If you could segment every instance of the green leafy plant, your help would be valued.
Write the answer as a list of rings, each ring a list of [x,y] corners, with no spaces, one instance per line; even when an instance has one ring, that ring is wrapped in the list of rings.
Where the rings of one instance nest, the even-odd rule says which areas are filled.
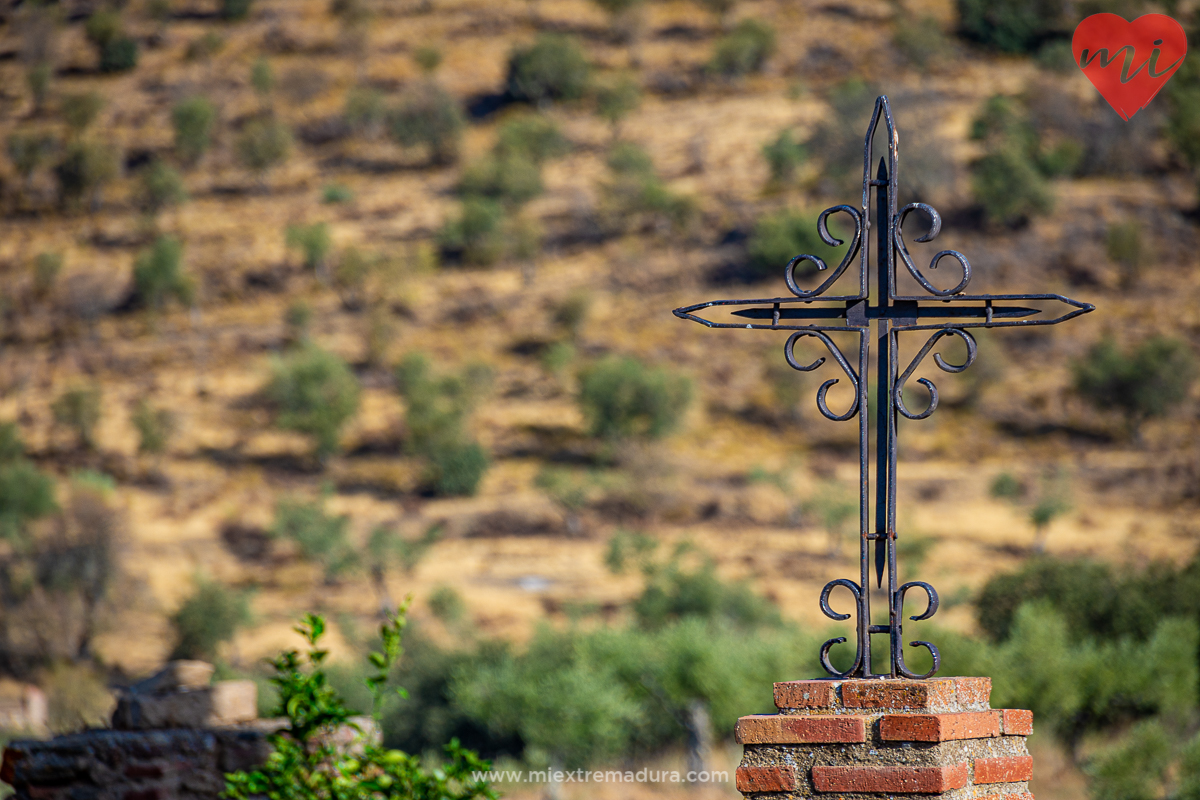
[[[183,179],[179,172],[160,159],[158,158],[140,172],[139,203],[149,215],[156,216],[164,210],[184,203],[187,199],[187,194]]]
[[[79,135],[92,125],[106,104],[104,97],[96,91],[65,95],[61,101],[61,113],[70,131],[75,135]]]
[[[323,222],[304,225],[289,225],[286,230],[285,236],[287,248],[301,251],[305,268],[319,274],[323,274],[327,258],[332,248],[332,240],[329,225]]]
[[[26,82],[30,92],[34,114],[39,114],[43,111],[50,93],[50,86],[53,75],[53,67],[44,61],[31,65],[26,72]]]
[[[559,128],[552,120],[541,114],[526,113],[509,118],[500,126],[494,151],[499,156],[514,154],[519,155],[540,166],[547,161],[568,154],[571,146]]]
[[[408,434],[405,447],[413,454],[425,458],[427,466],[426,480],[439,495],[469,495],[474,494],[489,465],[488,453],[466,433],[466,424],[480,397],[486,392],[491,373],[484,368],[468,368],[458,374],[435,375],[427,358],[421,354],[410,354],[396,366],[396,389],[406,401],[405,421]]]
[[[446,223],[439,234],[441,245],[446,250],[459,253],[464,263],[483,266],[493,264],[503,256],[506,248],[503,207],[495,200],[483,197],[469,196],[463,201],[459,215]]]
[[[1110,224],[1106,233],[1106,250],[1108,257],[1120,268],[1122,285],[1126,287],[1131,286],[1140,275],[1142,266],[1146,253],[1140,225],[1136,218],[1121,222]]]
[[[587,86],[590,68],[582,49],[574,39],[556,34],[541,34],[531,46],[517,48],[509,55],[507,85],[509,94],[516,100],[533,103],[540,106],[555,101],[575,100],[583,96]]]
[[[734,29],[717,43],[709,68],[714,73],[728,77],[735,77],[761,71],[767,60],[776,50],[776,33],[769,24],[756,19],[742,19]]]
[[[216,119],[216,107],[206,97],[196,96],[182,101],[173,107],[171,116],[174,129],[174,138],[175,152],[185,164],[195,165],[211,145],[212,134]]]
[[[518,208],[543,192],[540,168],[536,163],[519,153],[504,153],[487,157],[471,165],[464,171],[459,187],[460,194],[488,198],[512,208]]]
[[[175,416],[170,409],[153,407],[143,398],[138,400],[130,419],[139,435],[139,453],[159,455],[164,452],[176,427]]]
[[[346,96],[344,114],[347,123],[356,134],[368,138],[375,138],[383,132],[388,116],[388,111],[383,93],[376,89],[366,86],[357,86],[350,89]]]
[[[262,180],[270,170],[286,161],[290,155],[293,144],[292,132],[284,123],[272,117],[252,120],[246,125],[236,139],[235,148],[238,158],[244,167],[257,175]]]
[[[264,58],[258,58],[251,67],[250,81],[251,85],[261,101],[267,101],[275,86],[275,79],[274,72],[269,61]]]
[[[36,256],[33,266],[33,288],[35,297],[39,299],[45,299],[53,290],[64,264],[64,258],[61,253],[45,251]]]
[[[216,582],[201,578],[197,580],[195,589],[170,617],[170,622],[175,634],[175,643],[170,658],[175,659],[199,659],[209,661],[215,660],[219,646],[232,639],[238,630],[250,621],[250,610],[245,594]]]
[[[100,419],[101,413],[101,394],[98,387],[77,387],[69,389],[57,397],[51,404],[51,410],[56,422],[70,428],[76,436],[81,447],[91,450],[95,448],[94,430]]]
[[[603,438],[645,437],[660,438],[679,426],[692,398],[693,390],[691,381],[684,376],[667,370],[650,368],[633,358],[608,357],[581,371],[579,401],[592,436]]]
[[[957,5],[961,20],[961,29],[970,38],[1005,52],[1014,53],[1031,53],[1037,51],[1038,46],[1053,35],[1069,31],[1067,16],[1067,4],[1061,0],[1046,0],[1042,2],[1028,2],[1024,0],[958,0]]]
[[[623,119],[638,108],[641,102],[641,89],[637,81],[628,76],[622,76],[616,80],[599,85],[595,88],[596,114],[609,123],[614,141],[620,138],[620,125]]]
[[[1074,390],[1097,409],[1118,411],[1123,415],[1128,432],[1136,434],[1145,420],[1164,416],[1186,399],[1196,375],[1196,362],[1190,347],[1185,342],[1156,335],[1122,353],[1112,338],[1105,337],[1091,347],[1085,356],[1073,365]]]
[[[943,31],[938,19],[928,16],[918,18],[904,17],[897,22],[892,39],[893,44],[909,63],[921,71],[925,71],[950,56],[952,52],[952,44]]]
[[[253,0],[221,0],[220,9],[220,13],[223,19],[234,21],[242,20],[248,17],[253,4]]]
[[[313,438],[318,459],[323,460],[338,451],[340,430],[359,410],[360,384],[344,360],[311,344],[304,344],[273,363],[272,377],[264,392],[275,407],[275,423],[278,427],[303,433]]]
[[[182,265],[183,245],[177,238],[169,236],[159,236],[149,250],[140,255],[135,262],[133,270],[134,285],[138,298],[144,307],[154,310],[160,309],[169,299],[175,299],[185,305],[190,304],[194,296],[194,283],[184,272]]]
[[[336,583],[344,573],[359,566],[360,558],[347,536],[350,519],[346,515],[332,516],[325,513],[323,497],[315,501],[283,500],[277,505],[271,535],[276,538],[292,541],[297,547],[302,558],[321,566],[326,584]]]
[[[337,183],[333,183],[325,186],[322,190],[321,198],[323,203],[330,204],[344,204],[353,201],[354,195],[353,191],[348,187],[343,184]]]
[[[99,205],[101,190],[118,176],[120,169],[120,161],[115,147],[92,140],[77,140],[68,145],[61,161],[53,169],[59,185],[60,197],[64,204],[74,204],[88,197],[93,208]]]
[[[439,85],[431,81],[425,81],[410,90],[402,97],[399,105],[391,114],[388,123],[392,138],[403,147],[425,147],[432,163],[441,166],[452,164],[458,160],[462,134],[465,123],[459,103]]]
[[[781,186],[792,182],[795,178],[797,170],[804,162],[807,157],[807,152],[803,145],[795,140],[793,132],[789,129],[783,129],[775,139],[763,146],[762,152],[770,171],[770,181],[772,185]]]
[[[633,143],[617,142],[610,151],[607,161],[611,178],[601,185],[603,200],[601,212],[608,220],[610,226],[618,230],[645,228],[679,232],[689,227],[696,215],[696,205],[691,197],[673,191],[656,175],[650,155]]]
[[[438,68],[441,64],[443,59],[441,51],[435,47],[426,45],[417,48],[413,56],[414,60],[423,73],[427,75],[432,75]]]
[[[791,259],[802,254],[814,255],[823,260],[828,267],[834,267],[844,256],[844,248],[839,250],[826,245],[818,236],[816,215],[786,209],[762,218],[756,223],[747,243],[748,262],[755,275],[765,278],[780,275]],[[807,260],[797,265],[795,272],[797,277],[815,272],[817,268],[813,262]],[[831,235],[838,236],[836,224],[831,220],[827,220]]]
[[[364,734],[352,748],[335,746],[331,733],[346,726],[362,731],[352,720],[356,713],[331,685],[324,665],[329,652],[319,646],[326,627],[323,618],[309,614],[295,630],[307,641],[308,652],[286,651],[270,662],[275,674],[270,680],[278,691],[278,709],[274,716],[286,717],[289,725],[269,738],[274,751],[263,767],[252,772],[228,773],[225,796],[231,800],[249,800],[261,796],[305,800],[332,800],[339,798],[394,797],[422,800],[496,800],[497,796],[486,781],[473,777],[491,766],[453,739],[443,747],[444,761],[435,769],[423,768],[420,757],[382,746]],[[378,721],[388,697],[392,673],[403,651],[401,644],[408,603],[379,628],[380,649],[369,654],[370,672],[365,680],[372,701],[373,717]]]
[[[54,148],[54,141],[41,132],[18,132],[9,135],[6,140],[6,152],[14,168],[25,184],[25,192],[29,193],[34,175],[40,167],[44,165]]]

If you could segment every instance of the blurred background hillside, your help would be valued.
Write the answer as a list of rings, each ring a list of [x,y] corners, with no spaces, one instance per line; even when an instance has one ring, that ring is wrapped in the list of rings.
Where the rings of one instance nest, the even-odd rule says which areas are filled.
[[[959,377],[925,371],[942,393],[936,415],[900,425],[901,564],[940,589],[943,611],[914,630],[943,647],[943,674],[992,674],[995,703],[1034,708],[1038,797],[1200,797],[1198,686],[1200,428],[1194,379],[1200,334],[1200,57],[1189,59],[1149,108],[1123,123],[1071,62],[1069,32],[1089,12],[1167,13],[1200,32],[1197,3],[1103,0],[8,0],[0,13],[0,421],[0,673],[46,690],[53,732],[104,723],[111,693],[176,656],[214,660],[221,675],[262,675],[261,659],[298,642],[290,627],[307,610],[329,618],[338,681],[365,703],[355,667],[381,615],[414,596],[402,682],[411,695],[387,709],[386,740],[411,752],[434,751],[452,735],[505,765],[706,764],[733,772],[735,718],[771,708],[771,680],[817,677],[816,646],[836,629],[817,610],[825,581],[855,574],[856,425],[825,421],[813,398],[836,364],[803,375],[785,364],[782,336],[701,329],[671,317],[671,308],[718,297],[784,295],[783,266],[800,251],[841,258],[815,236],[816,213],[860,198],[861,139],[877,93],[889,94],[900,131],[901,200],[934,203],[945,220],[935,249],[956,248],[972,260],[975,292],[1061,292],[1099,309],[1062,327],[981,334],[979,361]],[[564,787],[565,797],[736,796],[731,786]],[[845,381],[829,391],[830,407],[846,407]],[[542,787],[510,786],[512,797],[537,797]],[[933,276],[946,287],[959,279],[947,265]]]

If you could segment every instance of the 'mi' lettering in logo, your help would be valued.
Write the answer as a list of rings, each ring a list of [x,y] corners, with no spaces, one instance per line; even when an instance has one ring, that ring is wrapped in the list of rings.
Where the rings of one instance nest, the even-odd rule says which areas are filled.
[[[1077,27],[1072,38],[1072,51],[1077,64],[1110,105],[1123,119],[1128,120],[1152,100],[1182,63],[1187,51],[1187,37],[1179,23],[1166,15],[1148,14],[1129,22],[1116,14],[1101,13],[1087,17]]]

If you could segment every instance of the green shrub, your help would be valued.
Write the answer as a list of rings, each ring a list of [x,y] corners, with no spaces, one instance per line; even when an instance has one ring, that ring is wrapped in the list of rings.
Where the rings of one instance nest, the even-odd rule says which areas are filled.
[[[83,133],[93,123],[106,104],[104,97],[98,93],[93,91],[84,93],[65,95],[61,102],[61,114],[69,129],[75,134]]]
[[[175,635],[175,642],[170,659],[198,659],[208,661],[215,660],[219,646],[233,638],[239,628],[247,624],[250,618],[249,605],[244,594],[214,581],[199,579],[193,592],[169,618]]]
[[[359,555],[350,542],[347,535],[350,519],[347,515],[331,516],[325,513],[323,499],[309,503],[291,500],[283,500],[276,506],[275,519],[270,532],[273,537],[293,542],[304,560],[317,564],[322,567],[325,581],[329,583],[336,582],[345,572],[358,566]]]
[[[1121,269],[1122,285],[1130,286],[1140,274],[1144,255],[1144,249],[1140,223],[1136,219],[1131,219],[1126,221],[1109,225],[1106,235],[1106,248],[1108,257]]]
[[[139,453],[158,455],[164,452],[176,427],[175,415],[169,409],[152,407],[144,398],[138,400],[130,419],[139,435]]]
[[[1194,168],[1200,164],[1200,57],[1191,53],[1174,74],[1165,89],[1169,104],[1166,137],[1188,166]]]
[[[26,73],[26,82],[32,98],[33,111],[39,114],[44,108],[50,92],[50,86],[53,75],[53,68],[49,63],[41,62],[30,66]]]
[[[235,142],[235,149],[239,160],[245,168],[263,177],[269,170],[286,161],[290,154],[293,142],[292,133],[285,124],[274,118],[252,120],[245,126]]]
[[[44,163],[53,150],[54,144],[50,138],[44,134],[33,132],[15,132],[8,136],[6,142],[6,152],[16,171],[27,184],[31,181],[33,175]]]
[[[800,254],[814,255],[824,260],[828,267],[835,267],[844,256],[846,244],[836,249],[825,244],[817,233],[817,216],[786,209],[760,219],[756,224],[748,240],[747,251],[750,265],[756,274],[764,278],[780,275],[790,260]],[[798,265],[795,270],[797,277],[816,271],[816,266],[809,260]],[[831,235],[840,237],[832,220],[827,220]]]
[[[322,222],[305,225],[289,225],[286,231],[286,244],[289,249],[299,250],[302,254],[305,268],[317,272],[321,271],[332,248],[332,239],[328,224]]]
[[[335,355],[308,344],[275,361],[272,378],[266,388],[266,394],[275,406],[277,427],[296,431],[313,437],[317,457],[322,459],[338,451],[338,440],[341,429],[358,411],[360,389],[358,380],[345,362]]]
[[[1025,488],[1019,479],[1009,472],[1004,472],[997,476],[989,487],[989,494],[994,498],[1014,501],[1022,497],[1025,493]]]
[[[52,402],[51,410],[56,422],[67,427],[73,431],[80,445],[89,450],[95,448],[94,430],[100,419],[101,413],[101,396],[99,388],[94,387],[76,387],[66,391]]]
[[[389,127],[392,138],[404,147],[423,146],[428,151],[431,162],[436,165],[446,165],[457,162],[463,129],[465,124],[462,111],[456,99],[435,83],[426,81],[406,93],[390,116]]]
[[[64,259],[61,253],[45,251],[38,254],[34,260],[33,277],[33,288],[35,297],[39,299],[45,299],[52,291],[64,264]]]
[[[461,595],[451,587],[443,585],[435,590],[430,596],[428,602],[432,614],[437,618],[445,622],[452,623],[461,619],[466,614],[466,605]]]
[[[186,61],[197,61],[210,59],[223,50],[226,44],[225,38],[215,31],[209,31],[195,38],[188,43],[184,56]]]
[[[1037,52],[1036,60],[1041,67],[1049,71],[1066,74],[1073,74],[1078,67],[1075,61],[1070,42],[1063,40],[1047,41]]]
[[[55,482],[51,476],[39,470],[24,458],[22,452],[19,456],[7,458],[0,466],[0,537],[17,547],[23,547],[29,544],[27,526],[29,522],[49,516],[59,510],[56,499]]]
[[[157,159],[140,172],[139,203],[146,212],[153,216],[168,208],[183,204],[187,199],[187,194],[182,177],[178,171],[160,159]]]
[[[621,120],[638,108],[641,102],[641,88],[637,81],[628,76],[623,76],[615,81],[599,85],[595,91],[597,114],[610,125],[614,139],[619,138]]]
[[[554,305],[551,315],[551,321],[557,326],[563,329],[571,339],[578,339],[580,332],[588,317],[592,304],[592,296],[587,290],[573,290],[564,300]]]
[[[753,19],[742,19],[734,29],[717,43],[709,68],[712,72],[729,77],[735,77],[761,71],[767,60],[776,50],[776,35],[774,29],[767,23]]]
[[[693,198],[672,192],[655,173],[650,155],[633,143],[617,142],[611,150],[607,162],[612,176],[611,180],[601,186],[603,201],[602,211],[618,229],[628,229],[640,227],[680,230],[687,228],[696,217],[696,206]]]
[[[1053,195],[1033,162],[1021,151],[1007,149],[989,153],[981,158],[972,166],[971,187],[974,200],[981,205],[990,224],[1007,226],[1016,225],[1033,217],[1049,213],[1053,207]]]
[[[126,36],[121,36],[104,45],[101,50],[99,68],[102,73],[114,73],[130,71],[137,67],[139,56],[139,48],[136,40]]]
[[[169,299],[173,298],[185,305],[191,304],[194,294],[194,284],[184,272],[182,266],[183,245],[177,238],[169,236],[159,236],[149,250],[140,255],[134,264],[133,275],[135,289],[139,300],[144,307],[158,311]]]
[[[77,203],[86,197],[90,197],[92,207],[98,206],[101,189],[118,176],[120,169],[118,153],[113,146],[90,140],[79,140],[68,145],[62,160],[53,168],[59,185],[60,198],[64,204]]]
[[[84,25],[84,32],[87,39],[98,48],[101,48],[121,35],[122,25],[120,14],[114,10],[98,10],[91,14]]]
[[[261,57],[252,64],[250,79],[251,85],[258,96],[264,100],[269,97],[275,86],[275,78],[273,70],[269,61]]]
[[[552,101],[574,100],[583,96],[588,82],[589,66],[583,51],[574,39],[554,34],[541,34],[531,46],[516,48],[509,56],[507,82],[508,93],[516,100],[544,105]]]
[[[608,438],[637,437],[660,438],[679,426],[691,400],[693,391],[691,381],[684,376],[661,369],[653,369],[632,358],[607,357],[581,372],[579,402],[592,436]]]
[[[1034,53],[1047,38],[1068,31],[1067,4],[1063,0],[957,0],[961,29],[971,39],[1009,53]]]
[[[1147,720],[1137,724],[1117,745],[1104,752],[1089,765],[1091,795],[1098,800],[1149,800],[1158,796],[1158,791],[1171,764],[1175,741],[1158,720]]]
[[[220,12],[222,17],[227,20],[241,20],[246,18],[249,14],[254,0],[221,0]]]
[[[175,152],[181,160],[188,164],[195,164],[209,148],[216,119],[216,108],[206,97],[196,96],[180,102],[172,110],[172,122],[174,129]]]
[[[353,191],[348,187],[343,184],[337,183],[333,183],[325,186],[322,190],[321,198],[323,203],[328,204],[345,204],[353,201],[354,195]]]
[[[1135,431],[1145,419],[1164,416],[1187,398],[1196,373],[1195,359],[1188,344],[1178,340],[1155,335],[1134,348],[1122,353],[1111,338],[1104,338],[1090,348],[1085,357],[1073,365],[1074,389],[1097,409],[1120,411],[1130,429]]]
[[[560,157],[570,152],[570,144],[556,124],[545,116],[538,114],[523,114],[509,119],[500,126],[495,151],[499,156],[516,155],[527,159],[535,164],[540,165],[551,159]]]
[[[302,300],[289,305],[284,314],[284,322],[288,329],[288,340],[294,343],[308,342],[313,313],[312,307]]]
[[[486,157],[466,168],[459,185],[459,191],[462,195],[489,198],[511,207],[519,207],[543,192],[540,168],[536,163],[519,153],[504,153]]]
[[[396,389],[406,401],[405,421],[407,430],[406,448],[410,453],[423,457],[427,464],[426,480],[437,493],[447,495],[469,495],[474,494],[489,465],[486,451],[466,433],[466,424],[480,397],[486,390],[491,376],[484,370],[469,368],[460,373],[440,376],[434,375],[427,359],[422,354],[410,354],[396,366]]]
[[[310,614],[297,629],[310,646],[304,657],[295,651],[286,651],[271,661],[275,674],[271,681],[278,689],[278,708],[271,716],[287,717],[289,725],[269,737],[273,756],[257,771],[228,773],[226,796],[233,800],[266,796],[313,800],[320,798],[381,796],[446,800],[497,800],[487,781],[475,777],[491,767],[453,739],[443,747],[444,758],[436,769],[424,769],[421,757],[385,748],[364,737],[351,748],[336,746],[328,731],[348,724],[355,712],[331,685],[324,662],[329,652],[319,646],[325,627],[324,619]],[[400,655],[405,608],[380,627],[381,651],[370,653],[371,672],[364,681],[371,693],[373,717],[380,722],[391,676]]]
[[[388,113],[384,96],[379,90],[370,87],[358,86],[351,89],[346,96],[344,115],[347,123],[357,135],[373,138],[381,134],[388,117]]]
[[[796,173],[807,157],[807,152],[803,145],[795,140],[793,133],[790,129],[783,129],[774,140],[763,146],[762,153],[769,166],[771,183],[781,185],[790,183],[795,179]]]
[[[506,243],[503,230],[504,216],[503,207],[493,199],[470,196],[463,200],[459,216],[447,222],[438,236],[443,248],[460,253],[463,261],[468,264],[479,265],[490,265],[500,259],[504,253]]]
[[[414,60],[423,73],[428,76],[433,74],[441,64],[443,59],[441,51],[437,48],[433,46],[426,45],[417,48],[413,56]]]
[[[925,16],[918,19],[906,17],[897,22],[892,39],[893,44],[910,64],[923,71],[952,55],[952,46],[936,18]]]

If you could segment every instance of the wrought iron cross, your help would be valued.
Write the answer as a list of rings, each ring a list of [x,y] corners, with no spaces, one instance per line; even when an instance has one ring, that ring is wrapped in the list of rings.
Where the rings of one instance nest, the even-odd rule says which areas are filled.
[[[905,385],[938,341],[947,336],[960,338],[968,351],[964,362],[953,365],[935,352],[934,363],[945,372],[958,373],[969,368],[977,356],[977,344],[968,329],[1047,325],[1060,323],[1093,310],[1095,306],[1055,294],[964,295],[972,270],[965,256],[951,249],[934,254],[929,269],[948,256],[959,264],[963,278],[952,289],[937,289],[914,264],[903,237],[902,226],[908,214],[919,209],[931,219],[930,229],[915,242],[930,242],[941,232],[939,212],[925,203],[911,203],[897,210],[898,138],[888,100],[884,95],[877,99],[865,139],[861,209],[842,204],[822,211],[817,226],[819,236],[832,248],[846,243],[830,234],[826,220],[838,211],[850,217],[855,227],[842,262],[813,290],[802,289],[796,282],[795,269],[807,260],[824,272],[828,267],[817,255],[798,255],[787,264],[784,277],[791,296],[761,299],[712,301],[676,309],[674,315],[713,328],[737,328],[791,332],[783,352],[790,367],[803,372],[814,371],[827,360],[823,357],[806,366],[795,359],[794,345],[802,337],[816,337],[826,348],[854,389],[854,401],[844,413],[834,413],[826,403],[827,391],[841,379],[829,378],[818,389],[815,402],[823,415],[833,421],[859,420],[860,580],[837,579],[826,584],[819,599],[823,614],[837,621],[852,616],[835,612],[829,604],[830,593],[839,586],[848,589],[856,599],[857,647],[853,665],[842,673],[829,662],[829,648],[846,641],[845,637],[830,639],[820,648],[820,663],[833,677],[929,678],[940,668],[940,654],[932,643],[916,640],[909,645],[928,648],[933,664],[927,674],[914,674],[905,665],[902,636],[903,609],[906,592],[918,588],[927,593],[927,608],[914,621],[932,618],[938,607],[938,592],[928,583],[917,580],[898,585],[896,548],[897,414],[913,421],[928,418],[938,407],[938,390],[924,376],[917,379],[931,394],[927,408],[916,413],[906,407],[903,397]],[[872,322],[876,336],[875,482],[874,525],[871,516],[867,374]],[[880,588],[886,566],[889,624],[871,624],[869,582],[872,541],[876,576]],[[898,334],[933,331],[912,361],[901,372],[898,363]],[[872,674],[871,635],[889,635],[890,674]],[[859,280],[856,294],[824,295],[843,275],[859,254]],[[896,294],[896,257],[925,293],[916,297]],[[839,332],[858,335],[858,364],[852,365],[828,334]],[[873,139],[881,119],[886,126],[888,153],[871,177]],[[697,311],[720,306],[745,307],[731,313],[750,322],[716,322],[699,317]],[[1050,319],[1042,309],[1007,304],[1005,301],[1058,301],[1071,309]],[[875,294],[869,291],[870,261],[867,234],[875,227]],[[875,193],[875,216],[870,211],[871,190]]]

